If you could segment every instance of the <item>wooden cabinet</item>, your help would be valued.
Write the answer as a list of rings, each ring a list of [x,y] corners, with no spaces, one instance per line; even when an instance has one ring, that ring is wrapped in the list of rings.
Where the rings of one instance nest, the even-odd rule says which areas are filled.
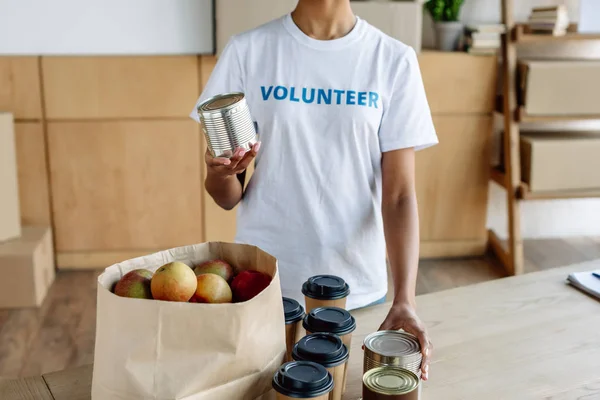
[[[434,115],[434,122],[440,143],[432,148],[416,153],[416,184],[420,218],[421,252],[422,257],[441,257],[483,254],[486,247],[486,226],[489,168],[491,144],[492,117],[487,115]]]
[[[427,51],[419,54],[418,58],[422,76],[432,114],[483,114],[490,115],[494,108],[495,95],[496,91],[497,58],[490,56],[475,56],[459,52],[443,52]]]
[[[11,112],[16,120],[42,120],[41,86],[40,82],[39,57],[9,57],[0,57],[0,111],[6,111]]]
[[[42,57],[42,67],[47,118],[51,120],[66,119],[162,118],[187,117],[200,93],[198,56],[166,56],[140,57]]]
[[[51,181],[56,245],[58,252],[152,251],[203,241],[201,140],[198,124],[190,120],[168,121],[68,122],[50,122],[48,127]]]
[[[19,191],[21,220],[24,225],[40,225],[49,226],[51,221],[50,212],[50,202],[46,146],[42,122],[16,122],[15,129]]]

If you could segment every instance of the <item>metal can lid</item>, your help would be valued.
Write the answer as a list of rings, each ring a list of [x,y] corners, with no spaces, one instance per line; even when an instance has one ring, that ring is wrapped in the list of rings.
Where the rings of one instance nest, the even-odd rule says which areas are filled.
[[[212,97],[208,99],[198,106],[198,110],[202,112],[223,111],[235,107],[239,102],[245,98],[245,95],[242,93],[237,92],[231,93],[217,95]]]
[[[302,306],[295,300],[287,297],[282,297],[286,324],[290,324],[302,320],[304,316],[304,310]]]
[[[372,333],[365,338],[364,342],[365,348],[374,353],[382,356],[391,357],[404,357],[412,355],[420,355],[420,344],[415,336],[406,332],[400,331],[385,330]]]
[[[416,389],[419,385],[420,381],[416,374],[408,370],[395,367],[381,367],[368,370],[363,377],[363,384],[371,391],[379,394],[392,395],[399,395],[409,393]]]

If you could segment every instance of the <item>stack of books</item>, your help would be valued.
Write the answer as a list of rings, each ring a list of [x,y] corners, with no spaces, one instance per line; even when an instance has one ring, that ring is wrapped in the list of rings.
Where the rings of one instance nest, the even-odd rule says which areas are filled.
[[[466,52],[473,54],[484,54],[482,55],[496,54],[501,45],[501,36],[505,31],[505,26],[501,24],[468,24],[465,29],[465,34],[463,39],[464,45],[463,47]]]
[[[531,32],[549,34],[556,36],[562,36],[566,34],[569,26],[569,18],[567,9],[565,5],[559,5],[559,6],[536,8],[533,9],[530,15],[528,24]]]

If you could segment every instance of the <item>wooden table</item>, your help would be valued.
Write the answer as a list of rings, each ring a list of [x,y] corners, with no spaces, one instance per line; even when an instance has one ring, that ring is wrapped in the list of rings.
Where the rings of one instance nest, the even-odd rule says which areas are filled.
[[[600,399],[600,302],[565,284],[565,277],[571,272],[600,268],[599,260],[592,262],[425,295],[418,298],[420,314],[428,326],[435,347],[429,382],[424,383],[422,398],[427,399],[475,399]],[[0,400],[30,399],[41,400],[90,400],[92,365],[19,380],[0,381]],[[370,309],[355,311],[358,326],[353,342],[347,394],[343,399],[354,400],[360,398],[362,359],[361,343],[365,335],[376,329],[386,314],[390,304],[384,304]]]

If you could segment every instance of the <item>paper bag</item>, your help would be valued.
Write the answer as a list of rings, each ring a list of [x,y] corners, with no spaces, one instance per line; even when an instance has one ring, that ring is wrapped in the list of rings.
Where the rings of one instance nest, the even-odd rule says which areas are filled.
[[[96,341],[92,388],[92,400],[128,399],[193,400],[250,400],[258,398],[270,391],[273,374],[283,361],[285,353],[285,326],[279,278],[276,259],[254,246],[223,243],[206,243],[172,249],[119,263],[109,267],[98,278]],[[246,302],[230,304],[201,304],[125,298],[114,295],[110,290],[124,274],[134,269],[145,268],[153,271],[170,261],[181,261],[192,267],[204,261],[217,258],[225,260],[238,270],[253,269],[272,275],[271,284],[257,296]]]

